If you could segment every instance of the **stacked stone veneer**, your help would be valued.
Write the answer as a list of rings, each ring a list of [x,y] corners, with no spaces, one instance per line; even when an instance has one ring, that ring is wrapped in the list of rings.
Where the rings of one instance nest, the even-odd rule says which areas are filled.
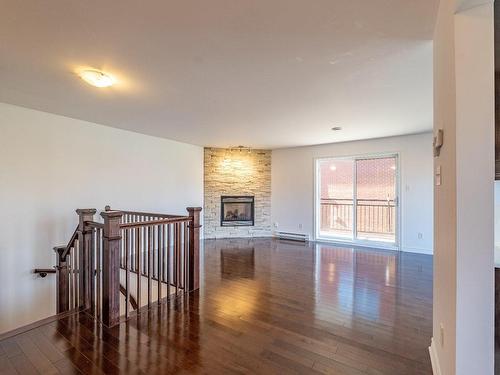
[[[215,148],[205,148],[204,155],[204,238],[256,237],[262,237],[271,236],[271,150],[259,150],[243,151]],[[255,206],[255,225],[242,227],[220,227],[221,201],[221,195],[231,195],[254,196]]]

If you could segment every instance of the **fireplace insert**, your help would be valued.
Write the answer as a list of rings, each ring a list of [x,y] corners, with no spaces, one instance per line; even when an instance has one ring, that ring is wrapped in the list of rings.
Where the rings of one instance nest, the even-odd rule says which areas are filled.
[[[254,226],[254,196],[221,196],[221,226]]]

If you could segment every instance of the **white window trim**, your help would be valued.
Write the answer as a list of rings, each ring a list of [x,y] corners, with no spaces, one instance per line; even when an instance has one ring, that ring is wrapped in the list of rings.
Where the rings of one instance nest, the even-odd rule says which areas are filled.
[[[313,158],[314,183],[313,206],[313,234],[315,242],[330,243],[344,245],[348,245],[401,251],[402,238],[401,236],[402,218],[401,171],[401,156],[399,152],[385,152],[381,153],[372,153],[351,155],[333,156],[323,156]],[[319,162],[327,160],[347,160],[366,159],[385,158],[388,157],[396,157],[396,194],[397,200],[396,213],[397,217],[395,235],[395,243],[389,243],[372,241],[344,239],[335,237],[325,237],[319,235],[319,229],[320,213],[318,208],[320,199],[319,172]]]

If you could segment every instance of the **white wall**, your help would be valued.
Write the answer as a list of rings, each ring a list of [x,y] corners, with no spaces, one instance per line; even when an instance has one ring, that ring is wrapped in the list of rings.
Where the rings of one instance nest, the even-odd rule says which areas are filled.
[[[435,229],[433,289],[433,337],[431,347],[431,357],[435,374],[455,374],[455,352],[454,348],[456,341],[455,323],[456,319],[456,250],[456,187],[454,182],[456,178],[455,145],[455,84],[454,45],[453,39],[454,33],[453,6],[449,0],[440,1],[439,12],[434,37],[434,115],[435,127],[444,129],[444,142],[439,159],[442,167],[442,185],[435,189],[435,210],[434,215]],[[440,329],[440,324],[443,324],[445,342],[441,344]]]
[[[456,322],[457,374],[493,374],[494,368],[494,159],[495,114],[494,81],[494,32],[493,1],[488,4],[474,7],[455,14],[456,98],[457,103],[456,112],[457,214],[457,318]]]
[[[417,135],[394,137],[371,140],[330,144],[324,145],[273,150],[272,159],[272,223],[278,223],[278,230],[305,233],[314,238],[314,158],[374,154],[391,152],[400,154],[401,182],[401,247],[404,251],[428,253],[432,253],[433,243],[433,210],[432,133],[426,133]],[[422,239],[418,239],[418,233],[422,233]]]
[[[50,275],[46,279],[35,278],[31,272],[34,267],[50,267],[56,264],[52,246],[66,244],[77,223],[76,208],[96,208],[101,211],[107,203],[113,208],[184,214],[186,206],[203,206],[203,148],[153,137],[0,103],[0,223],[0,333],[55,314],[55,275]]]
[[[440,156],[435,159],[435,171],[440,166],[442,175],[442,185],[435,188],[435,218],[433,336],[431,354],[435,374],[467,375],[472,374],[492,375],[494,370],[494,337],[493,218],[494,142],[494,79],[493,2],[489,0],[463,0],[458,3],[454,0],[441,0],[435,32],[434,45],[434,130],[444,129],[444,144]]]
[[[500,268],[500,181],[495,181],[494,188],[494,200],[495,204],[494,209],[494,229],[495,251],[495,265]]]

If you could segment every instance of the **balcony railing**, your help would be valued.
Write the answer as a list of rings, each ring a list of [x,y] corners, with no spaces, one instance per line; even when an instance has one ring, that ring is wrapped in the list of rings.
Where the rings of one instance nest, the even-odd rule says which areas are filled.
[[[358,199],[356,203],[356,221],[357,233],[377,234],[389,236],[394,236],[395,232],[395,228],[396,208],[394,200],[366,199]],[[326,199],[322,198],[320,203],[321,205],[321,231],[328,232],[352,232],[353,228],[354,213],[353,206],[354,203],[352,199]]]

